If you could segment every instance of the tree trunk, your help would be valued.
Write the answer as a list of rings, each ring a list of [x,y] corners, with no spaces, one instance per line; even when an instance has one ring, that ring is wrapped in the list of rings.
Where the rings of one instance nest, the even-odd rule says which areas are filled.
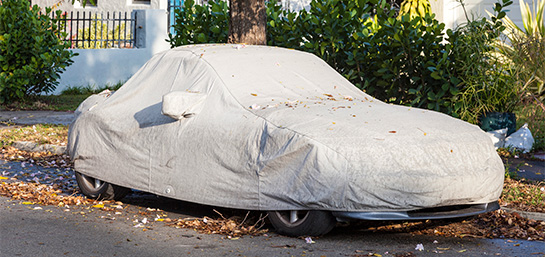
[[[266,45],[266,10],[264,0],[230,0],[230,15],[229,32],[228,43],[241,43],[255,45]]]

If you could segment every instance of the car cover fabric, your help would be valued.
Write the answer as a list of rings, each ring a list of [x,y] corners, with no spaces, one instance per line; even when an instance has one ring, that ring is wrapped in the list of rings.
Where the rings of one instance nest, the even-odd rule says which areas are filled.
[[[78,172],[115,184],[177,199],[224,207],[261,210],[284,210],[315,209],[337,211],[401,211],[450,205],[486,203],[498,200],[503,186],[504,167],[489,137],[478,127],[437,112],[383,103],[358,89],[319,58],[309,53],[276,47],[239,45],[194,45],[175,48],[155,55],[129,80],[117,92],[102,98],[92,97],[80,106],[77,119],[69,128],[69,151]],[[193,115],[162,115],[163,97],[168,94],[184,96],[184,92],[202,95],[204,101],[193,104],[184,100],[183,112]],[[165,108],[175,110],[170,99]]]

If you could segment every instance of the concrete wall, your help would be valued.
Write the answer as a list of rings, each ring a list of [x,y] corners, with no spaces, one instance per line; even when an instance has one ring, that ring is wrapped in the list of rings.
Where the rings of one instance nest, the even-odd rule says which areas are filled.
[[[73,58],[74,62],[61,76],[60,84],[52,94],[58,94],[68,87],[85,86],[100,87],[109,84],[113,84],[126,81],[147,61],[155,54],[170,48],[169,42],[164,41],[168,38],[167,31],[167,14],[166,10],[139,10],[135,11],[137,16],[136,33],[137,40],[136,46],[140,48],[126,49],[74,49],[72,50],[80,55]]]

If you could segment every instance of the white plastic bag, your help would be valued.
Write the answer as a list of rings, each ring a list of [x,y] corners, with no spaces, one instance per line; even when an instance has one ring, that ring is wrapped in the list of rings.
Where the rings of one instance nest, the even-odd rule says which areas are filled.
[[[528,128],[528,124],[524,124],[520,129],[515,132],[505,139],[505,147],[510,147],[522,150],[524,154],[525,153],[529,152],[531,150],[534,143],[534,139],[531,132]]]
[[[490,137],[496,149],[503,147],[504,147],[505,141],[507,134],[508,128],[504,128],[502,129],[486,132]]]

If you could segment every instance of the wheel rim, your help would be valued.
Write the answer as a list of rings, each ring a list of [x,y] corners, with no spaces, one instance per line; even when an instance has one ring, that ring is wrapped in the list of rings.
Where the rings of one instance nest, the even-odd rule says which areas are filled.
[[[86,187],[94,189],[96,190],[100,188],[104,183],[104,182],[98,179],[81,174],[81,176]]]
[[[276,213],[280,220],[285,224],[289,226],[296,226],[300,224],[305,221],[309,214],[309,211],[293,210],[291,211],[276,211]]]

